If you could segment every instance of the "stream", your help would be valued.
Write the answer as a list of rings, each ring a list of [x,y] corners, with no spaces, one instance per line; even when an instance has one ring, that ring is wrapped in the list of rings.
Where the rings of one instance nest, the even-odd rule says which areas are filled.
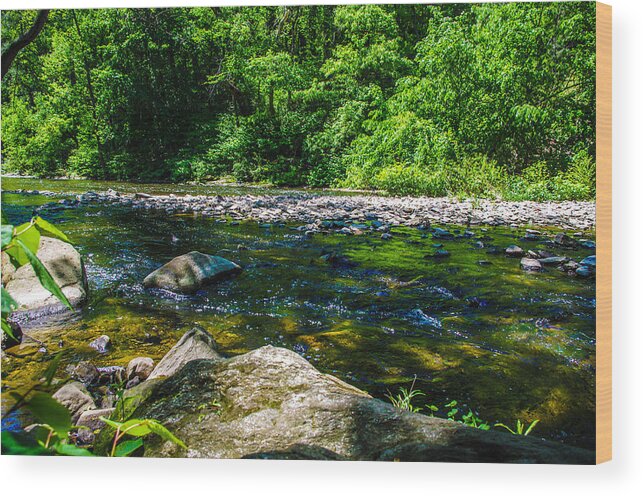
[[[543,232],[536,240],[524,240],[525,228],[440,226],[456,235],[452,240],[435,240],[427,230],[405,227],[392,227],[390,241],[368,230],[363,236],[317,233],[311,236],[296,230],[297,224],[238,222],[183,213],[135,210],[122,206],[92,204],[66,208],[46,208],[48,204],[82,192],[112,189],[124,192],[230,195],[248,193],[248,188],[228,186],[148,185],[91,181],[49,181],[21,178],[3,178],[3,190],[45,190],[62,194],[57,197],[30,194],[2,193],[2,212],[13,225],[28,221],[37,207],[46,206],[38,213],[64,231],[84,258],[91,292],[88,305],[71,317],[27,332],[42,344],[29,340],[4,355],[2,367],[2,402],[4,411],[11,400],[6,393],[26,390],[40,375],[57,351],[64,354],[57,378],[64,379],[66,365],[89,359],[97,365],[126,365],[132,357],[148,356],[158,361],[188,328],[198,323],[211,333],[224,356],[234,356],[268,344],[295,350],[321,371],[338,377],[382,399],[413,383],[425,396],[415,398],[415,406],[436,405],[440,416],[446,416],[448,402],[455,399],[464,414],[469,408],[491,423],[541,420],[532,435],[591,449],[595,448],[595,279],[574,277],[549,266],[541,273],[528,273],[520,269],[520,259],[505,256],[504,248],[515,243],[525,250],[547,250],[579,261],[595,250],[554,248],[547,242],[558,232],[555,228],[530,226]],[[193,250],[220,255],[245,268],[239,277],[210,286],[189,297],[142,287],[143,278],[171,258]],[[104,333],[112,339],[111,352],[100,355],[88,344]],[[426,257],[439,249],[448,250],[449,257]],[[284,190],[254,189],[252,193],[275,194]],[[595,239],[594,232],[584,232],[582,238]]]

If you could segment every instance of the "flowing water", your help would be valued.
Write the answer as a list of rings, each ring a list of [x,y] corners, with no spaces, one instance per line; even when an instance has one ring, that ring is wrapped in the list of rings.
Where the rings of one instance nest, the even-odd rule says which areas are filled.
[[[541,241],[523,241],[524,229],[471,227],[474,236],[438,241],[420,229],[393,228],[393,240],[383,241],[377,233],[355,236],[316,234],[310,238],[286,225],[261,226],[252,221],[237,223],[187,214],[171,215],[103,205],[90,205],[61,210],[44,209],[40,214],[64,230],[85,259],[91,293],[88,305],[71,319],[29,332],[45,346],[31,341],[11,350],[3,360],[2,383],[4,409],[11,391],[23,391],[35,382],[56,352],[62,351],[64,364],[88,359],[99,365],[125,365],[133,356],[149,356],[158,361],[188,328],[198,323],[213,335],[223,355],[232,356],[269,344],[294,350],[320,369],[386,400],[386,394],[412,384],[426,395],[415,399],[415,406],[438,405],[437,415],[446,415],[446,402],[456,399],[463,412],[471,408],[485,421],[511,423],[541,419],[533,435],[594,449],[595,403],[595,281],[569,276],[551,267],[538,275],[522,272],[518,259],[486,252],[489,247],[517,244],[526,249],[547,249],[580,261],[593,250],[555,250]],[[171,258],[193,250],[224,256],[244,266],[242,275],[187,296],[142,288],[142,278]],[[45,181],[12,178],[3,180],[4,190],[34,189],[74,193],[111,188],[122,191],[230,194],[247,193],[249,189],[219,186],[183,187],[78,181]],[[28,220],[36,207],[59,199],[36,195],[5,193],[2,198],[3,214],[14,224]],[[111,352],[99,356],[87,343],[104,333],[112,338]],[[436,250],[436,242],[452,254],[448,258],[425,258]],[[339,262],[332,265],[320,257],[328,252],[340,255]],[[440,226],[457,234],[466,231],[462,226]],[[480,239],[486,246],[481,250],[473,245]],[[556,229],[543,228],[550,236]]]

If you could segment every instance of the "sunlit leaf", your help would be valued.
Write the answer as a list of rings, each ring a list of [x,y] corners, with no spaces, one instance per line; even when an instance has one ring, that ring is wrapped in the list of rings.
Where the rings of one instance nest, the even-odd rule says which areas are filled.
[[[121,432],[125,432],[130,435],[137,437],[141,437],[151,433],[152,432],[149,426],[149,420],[141,419],[132,419],[122,424],[120,428]]]
[[[158,435],[165,440],[170,441],[178,445],[183,448],[187,448],[185,444],[164,426],[156,421],[152,420],[148,420],[148,425],[150,430],[154,433]]]
[[[35,273],[43,287],[49,291],[61,301],[66,306],[70,309],[73,309],[70,303],[47,269],[28,247],[19,239],[14,240],[23,250],[27,257],[29,262],[33,268]]]
[[[66,235],[53,225],[40,217],[35,217],[33,222],[42,235],[62,240],[69,243],[69,240]]]
[[[30,260],[29,256],[26,252],[27,250],[33,254],[38,252],[40,240],[40,233],[32,223],[26,223],[14,229],[16,234],[13,239],[10,246],[5,251],[10,257],[15,266],[19,267],[29,262]]]

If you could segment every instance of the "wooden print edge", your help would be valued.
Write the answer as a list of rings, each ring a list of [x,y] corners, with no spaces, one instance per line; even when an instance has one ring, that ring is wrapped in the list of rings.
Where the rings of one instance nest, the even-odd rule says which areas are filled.
[[[596,156],[597,162],[596,229],[597,251],[596,306],[596,464],[611,460],[612,456],[612,76],[612,6],[596,2]]]

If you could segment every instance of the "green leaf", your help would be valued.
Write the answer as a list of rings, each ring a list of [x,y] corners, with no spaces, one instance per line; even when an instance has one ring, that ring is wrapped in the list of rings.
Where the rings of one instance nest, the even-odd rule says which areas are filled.
[[[28,400],[25,406],[34,416],[41,423],[49,425],[60,439],[66,439],[68,433],[72,426],[70,413],[66,408],[51,396],[45,393],[37,392]]]
[[[76,445],[59,442],[53,445],[53,447],[57,453],[62,455],[69,456],[95,456],[89,450],[75,446]]]
[[[17,433],[2,430],[1,437],[2,455],[26,455],[30,456],[39,455],[51,455],[50,451],[49,451],[38,444],[29,434],[21,432]]]
[[[524,434],[525,436],[529,435],[533,428],[539,423],[540,419],[536,419],[536,420],[532,422]]]
[[[17,339],[13,333],[13,330],[9,324],[6,319],[6,314],[2,313],[1,321],[1,325],[2,331],[6,334],[12,339],[17,341]]]
[[[10,313],[19,306],[18,304],[3,286],[1,289],[1,313]]]
[[[22,248],[35,272],[35,273],[43,287],[49,291],[61,301],[66,306],[70,309],[73,309],[70,303],[47,269],[42,263],[34,254],[19,238],[14,241]]]
[[[57,370],[62,357],[62,353],[57,353],[51,361],[51,362],[47,367],[43,375],[44,380],[45,378],[45,383],[48,387],[50,385]]]
[[[54,238],[59,239],[68,243],[70,242],[66,235],[53,225],[40,217],[35,217],[33,221],[35,225],[41,234],[50,237]]]
[[[115,454],[116,457],[125,457],[131,454],[143,445],[142,439],[138,438],[133,440],[128,440],[121,443],[116,447]]]
[[[148,424],[150,420],[144,419],[131,419],[121,425],[120,428],[121,433],[126,433],[133,436],[137,437],[141,437],[151,433],[152,432]]]
[[[10,243],[13,236],[13,232],[14,226],[12,225],[7,225],[3,224],[0,228],[1,236],[1,248],[3,249]]]
[[[152,432],[158,435],[165,440],[170,441],[175,444],[176,444],[185,449],[187,448],[185,444],[165,427],[161,424],[154,420],[149,420],[149,427]]]
[[[109,419],[103,416],[100,417],[100,421],[101,420],[107,424],[115,429],[119,429],[123,424],[121,422],[117,422]]]
[[[32,254],[37,253],[40,241],[40,233],[32,223],[25,223],[15,229],[15,235],[9,247],[5,251],[10,257],[16,267],[20,267],[30,261],[29,255],[24,251],[26,250],[32,253]]]

